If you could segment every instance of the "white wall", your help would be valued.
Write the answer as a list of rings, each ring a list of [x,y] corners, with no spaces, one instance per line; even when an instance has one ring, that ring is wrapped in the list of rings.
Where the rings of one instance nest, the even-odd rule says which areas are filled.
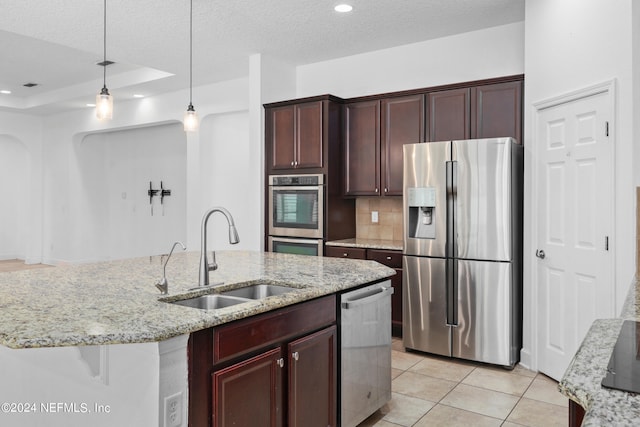
[[[248,110],[248,91],[247,78],[194,88],[194,104],[204,124],[199,132],[187,135],[182,132],[179,125],[189,92],[183,91],[135,100],[115,102],[113,121],[102,123],[95,118],[93,109],[72,111],[45,117],[43,121],[43,149],[46,160],[43,167],[44,189],[40,194],[43,200],[43,260],[53,264],[113,258],[142,253],[143,247],[154,252],[167,252],[178,237],[193,250],[199,247],[199,228],[203,210],[201,202],[213,182],[227,179],[218,169],[208,169],[205,177],[201,176],[200,151],[212,142],[213,127],[205,125],[210,116]],[[141,180],[145,170],[137,170],[139,178],[132,175],[116,184],[120,189],[107,188],[109,182],[130,165],[139,169],[144,161],[163,152],[154,149],[146,153],[146,147],[153,147],[153,140],[164,141],[163,160],[156,159],[151,163],[164,164],[165,171],[174,166],[176,171],[185,171],[185,190],[170,184],[178,193],[166,199],[167,207],[181,204],[180,197],[185,193],[186,200],[184,229],[180,231],[172,227],[172,232],[156,235],[153,231],[162,227],[162,218],[150,215],[149,205],[135,199],[129,199],[130,192],[142,191],[145,196],[149,179],[154,179],[156,187],[163,176],[146,177],[143,183],[133,185],[133,180]],[[102,228],[105,212],[109,212],[109,219],[117,226],[125,224],[128,230],[136,234],[127,240],[136,242],[129,252],[122,252],[123,240],[104,245],[105,236],[111,232]],[[116,206],[123,203],[121,197],[123,192],[127,192],[126,206],[121,207],[149,213],[144,222],[142,215],[137,219],[125,218]],[[172,160],[177,151],[168,152],[172,140],[181,140],[174,148],[182,150],[178,144],[186,144],[186,153]],[[248,234],[244,236],[245,244],[256,246],[261,237]],[[112,191],[108,204],[98,192],[90,191],[92,185],[100,191]],[[246,180],[259,179],[261,172],[252,167],[247,174]],[[229,191],[242,192],[242,185],[231,182]],[[110,171],[110,178],[101,177],[97,170]],[[162,213],[156,198],[154,213]],[[254,204],[255,200],[247,200],[243,210]],[[146,166],[147,172],[156,175],[155,171]],[[183,162],[172,166],[172,161]],[[78,155],[84,157],[79,163]],[[133,157],[127,160],[120,156]],[[139,150],[130,147],[134,144]]]
[[[42,208],[41,196],[42,188],[42,124],[40,119],[28,115],[4,112],[0,114],[0,258],[21,258],[30,263],[41,260]],[[19,219],[13,215],[20,215]]]
[[[611,283],[611,291],[615,296],[616,305],[615,312],[619,312],[634,273],[635,231],[635,192],[633,186],[633,135],[632,14],[631,0],[620,0],[612,2],[607,0],[538,0],[526,2],[525,63],[525,158],[529,160],[525,166],[525,194],[531,194],[534,146],[532,139],[532,127],[534,115],[533,103],[613,79],[617,81],[617,99],[614,135],[615,153],[615,215],[616,225],[613,240],[615,260],[615,283]],[[529,301],[525,308],[525,351],[531,350],[536,332],[534,323],[536,304],[529,278],[532,274],[533,252],[525,253],[525,301]],[[536,236],[531,235],[531,222],[535,207],[533,199],[528,197],[525,201],[525,248],[532,248],[536,241]]]
[[[169,427],[164,421],[166,396],[182,396],[181,425],[186,425],[188,412],[188,371],[187,348],[188,335],[182,335],[159,343],[146,343],[99,346],[19,349],[0,346],[0,375],[2,382],[0,389],[0,403],[16,403],[1,413],[3,426],[39,427],[76,427],[92,426],[101,427],[124,426]],[[29,412],[24,410],[26,403]]]
[[[297,97],[318,95],[327,93],[346,98],[404,90],[524,73],[524,23],[521,22],[383,50],[297,67]]]
[[[0,259],[25,259],[27,251],[28,231],[29,195],[31,175],[30,170],[30,155],[25,145],[14,138],[4,135],[0,135],[0,200],[0,255]]]
[[[174,241],[186,239],[186,137],[180,122],[111,132],[104,132],[86,135],[74,148],[73,153],[79,175],[77,179],[70,183],[78,197],[75,226],[69,232],[70,241],[74,246],[74,260],[83,262],[87,261],[134,257],[167,253]],[[171,195],[161,200],[159,194],[150,201],[148,194],[150,180],[154,189],[160,189],[161,180],[165,189],[171,190]]]

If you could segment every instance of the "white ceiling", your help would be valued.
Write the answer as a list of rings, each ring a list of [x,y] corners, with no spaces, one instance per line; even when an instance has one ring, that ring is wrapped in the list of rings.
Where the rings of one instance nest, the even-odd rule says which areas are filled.
[[[274,57],[293,65],[301,65],[520,21],[524,20],[524,0],[344,0],[355,8],[349,14],[339,14],[332,9],[340,0],[193,0],[193,85],[197,86],[247,76],[250,55],[258,53]],[[76,108],[85,108],[102,86],[102,68],[96,65],[103,58],[103,0],[0,0],[0,90],[7,89],[13,92],[9,95],[0,94],[0,108],[42,114]],[[136,93],[149,95],[189,88],[189,0],[107,0],[107,59],[117,62],[107,68],[107,86],[116,100],[129,99]],[[39,83],[35,88],[24,88],[23,83]]]

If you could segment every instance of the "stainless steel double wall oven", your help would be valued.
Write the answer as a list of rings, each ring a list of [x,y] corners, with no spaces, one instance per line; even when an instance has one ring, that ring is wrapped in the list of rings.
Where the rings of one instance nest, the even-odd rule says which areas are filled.
[[[323,256],[324,225],[324,197],[325,187],[323,174],[306,174],[302,175],[269,175],[268,210],[268,251],[279,252]]]

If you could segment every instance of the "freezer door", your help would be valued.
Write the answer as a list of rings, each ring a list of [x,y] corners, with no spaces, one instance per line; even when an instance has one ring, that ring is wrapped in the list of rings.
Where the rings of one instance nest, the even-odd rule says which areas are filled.
[[[455,247],[454,258],[507,261],[512,260],[512,237],[511,164],[512,138],[496,138],[461,141],[452,141],[452,159],[456,163],[455,226]]]
[[[451,355],[450,328],[446,323],[447,315],[446,259],[429,258],[409,256],[403,256],[403,343],[406,348],[428,352],[447,356]]]
[[[457,271],[457,326],[452,326],[452,353],[454,357],[502,365],[513,365],[518,359],[519,350],[513,334],[520,326],[520,316],[514,301],[517,296],[512,279],[512,265],[507,262],[492,262],[459,260]]]
[[[446,191],[447,175],[447,162],[451,161],[451,142],[434,142],[430,143],[405,144],[403,148],[404,161],[403,180],[403,211],[404,233],[404,254],[435,257],[445,257],[447,222],[447,195]],[[426,224],[427,214],[429,223],[433,222],[433,226]],[[429,209],[428,214],[423,209]]]

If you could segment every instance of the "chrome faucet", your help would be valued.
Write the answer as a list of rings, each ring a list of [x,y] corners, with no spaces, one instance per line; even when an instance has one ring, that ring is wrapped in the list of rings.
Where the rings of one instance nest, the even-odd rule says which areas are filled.
[[[156,283],[156,287],[160,290],[161,294],[166,295],[168,292],[168,281],[166,277],[166,266],[175,248],[178,244],[182,246],[183,250],[186,250],[186,246],[179,241],[176,241],[173,245],[171,250],[164,264],[163,269],[163,276],[160,281]]]
[[[213,261],[209,263],[207,255],[207,223],[210,216],[215,212],[220,212],[225,216],[229,225],[229,244],[237,244],[239,241],[239,237],[232,217],[229,211],[221,207],[214,207],[205,213],[202,220],[201,231],[201,250],[199,270],[199,286],[209,286],[209,271],[218,269],[215,257],[215,252],[212,250],[212,255]]]

